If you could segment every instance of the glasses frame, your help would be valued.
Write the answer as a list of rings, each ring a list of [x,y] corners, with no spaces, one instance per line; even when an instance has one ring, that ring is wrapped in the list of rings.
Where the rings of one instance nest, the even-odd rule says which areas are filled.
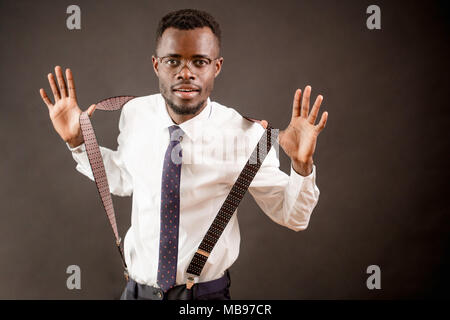
[[[193,71],[191,67],[193,59],[188,59],[175,57],[170,55],[160,57],[155,55],[154,57],[163,65],[165,64],[162,61],[163,59],[168,58],[178,59],[182,61],[182,63],[180,67],[172,72],[169,72],[175,75],[182,71],[186,65],[190,72],[194,74],[199,75],[198,72]],[[212,59],[208,57],[200,57],[197,59],[205,59],[209,61],[208,67],[213,64],[212,63],[212,62],[220,59],[222,57],[219,57]],[[204,73],[199,73],[202,74]]]

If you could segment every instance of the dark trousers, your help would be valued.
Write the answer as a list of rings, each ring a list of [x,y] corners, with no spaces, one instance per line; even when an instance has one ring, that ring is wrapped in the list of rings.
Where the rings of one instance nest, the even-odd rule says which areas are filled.
[[[120,299],[123,300],[231,300],[229,290],[231,283],[230,275],[227,269],[225,273],[221,278],[215,280],[204,282],[194,284],[192,288],[188,290],[184,284],[175,286],[164,293],[160,288],[145,285],[137,283],[132,279],[130,278],[124,290]]]

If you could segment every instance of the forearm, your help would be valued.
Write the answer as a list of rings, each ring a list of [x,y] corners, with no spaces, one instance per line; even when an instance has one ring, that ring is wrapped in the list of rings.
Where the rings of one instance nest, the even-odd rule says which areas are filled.
[[[99,146],[100,150],[111,193],[120,196],[128,196],[132,194],[132,180],[130,175],[118,152]],[[85,145],[83,143],[79,146],[78,146],[72,150],[72,156],[77,163],[76,170],[86,176],[93,181],[95,180],[87,154]],[[69,144],[66,145],[70,148]]]
[[[314,208],[317,203],[320,192],[315,183],[315,167],[312,163],[300,163],[301,167],[297,169],[302,171],[305,166],[306,169],[304,173],[308,172],[308,165],[311,165],[311,171],[304,176],[297,172],[292,164],[290,171],[290,176],[279,169],[279,160],[276,154],[275,150],[271,150],[264,161],[264,162],[251,184],[249,190],[257,203],[264,213],[270,217],[273,221],[290,229],[296,231],[304,230],[308,225],[311,214]]]

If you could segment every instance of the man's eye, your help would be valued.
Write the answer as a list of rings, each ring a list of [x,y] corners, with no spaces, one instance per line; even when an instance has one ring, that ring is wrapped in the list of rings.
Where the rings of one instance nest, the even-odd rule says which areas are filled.
[[[166,64],[170,66],[178,66],[180,64],[179,60],[175,59],[169,59],[165,61]]]
[[[209,63],[209,61],[205,59],[197,59],[193,61],[194,65],[198,67],[200,67],[207,66]]]

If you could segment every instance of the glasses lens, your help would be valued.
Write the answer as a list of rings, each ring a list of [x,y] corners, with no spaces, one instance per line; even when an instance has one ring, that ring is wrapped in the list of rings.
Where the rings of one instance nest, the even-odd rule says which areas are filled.
[[[189,59],[189,60],[171,57],[165,57],[161,59],[161,61],[163,66],[166,71],[173,74],[179,73],[186,65],[189,70],[193,73],[198,75],[203,74],[209,70],[213,62],[208,58],[199,58]]]

